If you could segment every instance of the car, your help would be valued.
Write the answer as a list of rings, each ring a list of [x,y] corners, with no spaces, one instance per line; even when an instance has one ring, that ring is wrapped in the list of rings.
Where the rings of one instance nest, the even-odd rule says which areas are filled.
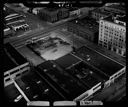
[[[23,96],[21,95],[17,96],[17,98],[13,101],[16,102],[17,102],[21,100]]]

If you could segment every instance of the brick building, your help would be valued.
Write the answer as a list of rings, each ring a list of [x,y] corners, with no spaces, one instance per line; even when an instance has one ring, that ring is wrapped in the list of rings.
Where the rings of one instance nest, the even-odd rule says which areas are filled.
[[[69,15],[68,9],[62,8],[46,8],[39,10],[39,13],[38,14],[40,18],[46,21],[51,22],[52,22],[52,23],[60,20],[68,17]]]
[[[94,19],[87,17],[86,17],[82,19],[73,20],[68,22],[68,31],[72,32],[78,36],[83,37],[83,38],[93,42],[96,43],[98,42],[98,23],[96,23]]]
[[[98,20],[99,22],[100,18],[102,18],[113,15],[117,14],[121,14],[120,15],[127,13],[125,11],[125,7],[122,5],[116,4],[112,4],[112,5],[100,7],[101,8],[96,8],[90,11],[90,14],[92,18],[96,19],[97,22]]]

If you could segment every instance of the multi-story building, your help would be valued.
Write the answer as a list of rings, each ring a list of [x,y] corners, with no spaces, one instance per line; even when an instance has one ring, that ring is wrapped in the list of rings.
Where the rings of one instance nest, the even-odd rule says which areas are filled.
[[[68,17],[69,15],[68,9],[63,8],[59,8],[55,7],[57,8],[46,8],[39,10],[38,14],[40,18],[46,21],[51,22],[55,22]]]
[[[58,20],[59,20],[69,17],[69,14],[68,9],[64,8],[60,8],[58,12]]]
[[[102,18],[116,14],[121,14],[121,15],[126,13],[125,10],[124,6],[115,4],[112,5],[106,6],[105,6],[98,8],[96,8],[90,11],[90,14],[92,18],[96,19],[97,22],[99,22],[100,18]]]
[[[83,60],[84,60],[84,62],[95,70],[91,70],[94,72],[98,75],[103,78],[104,82],[103,81],[104,85],[103,87],[105,87],[103,88],[110,86],[111,82],[112,83],[119,77],[123,74],[124,74],[126,70],[126,66],[119,63],[114,60],[113,60],[102,54],[92,49],[85,46],[82,47],[76,50],[76,52],[74,54]]]
[[[8,26],[12,29],[10,30],[16,31],[20,29],[22,29],[27,30],[29,27],[30,26],[26,23],[25,18],[26,16],[25,15],[21,15],[21,14],[14,12],[16,13],[8,14],[8,12],[4,11],[5,15],[4,22],[6,25],[7,26]]]
[[[80,9],[76,7],[74,7],[70,8],[72,7],[68,8],[69,13],[69,17],[70,16],[80,15],[80,11],[81,13]]]
[[[97,8],[91,11],[90,12],[91,17],[93,18],[98,22],[100,18],[103,18],[108,16],[112,14],[111,12],[104,10],[104,8]]]
[[[16,50],[11,44],[7,43],[8,44],[5,44],[4,52],[3,56],[4,54],[4,68],[3,66],[4,70],[4,85],[5,87],[13,83],[12,79],[14,79],[14,80],[21,75],[28,71],[29,71],[30,67],[29,69],[29,62],[27,62],[27,61],[21,54],[16,51]]]
[[[125,5],[121,4],[113,4],[111,5],[105,6],[104,8],[109,11],[111,12],[115,12],[122,13],[126,14],[125,7]]]
[[[69,31],[77,35],[78,36],[83,37],[83,38],[93,42],[98,43],[98,25],[97,21],[96,23],[94,19],[87,17],[80,19],[76,19],[68,22],[68,31]]]
[[[98,44],[102,46],[107,48],[109,50],[113,51],[122,56],[125,56],[126,54],[126,16],[121,16],[117,15],[115,16],[111,16],[100,20],[99,33],[99,37]]]
[[[15,31],[9,27],[4,24],[4,38],[10,37],[11,36],[15,34]]]

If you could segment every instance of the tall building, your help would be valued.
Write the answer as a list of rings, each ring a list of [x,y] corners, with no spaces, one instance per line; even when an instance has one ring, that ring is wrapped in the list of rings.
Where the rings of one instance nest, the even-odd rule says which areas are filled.
[[[105,47],[110,50],[113,51],[122,56],[125,56],[126,54],[126,18],[125,14],[124,16],[115,15],[117,16],[111,16],[100,20],[99,33],[99,39],[98,44],[104,47]]]

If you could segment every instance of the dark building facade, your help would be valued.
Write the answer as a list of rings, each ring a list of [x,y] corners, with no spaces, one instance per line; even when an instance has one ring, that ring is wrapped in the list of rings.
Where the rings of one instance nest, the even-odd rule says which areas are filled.
[[[95,43],[98,43],[98,30],[99,26],[98,28],[98,23],[96,23],[94,19],[87,17],[86,17],[82,19],[72,20],[74,21],[69,21],[68,26],[68,31],[72,32],[72,33],[76,34],[76,35],[88,40]]]
[[[45,8],[40,10],[39,10],[38,14],[40,18],[46,21],[51,22],[52,22],[52,23],[60,20],[68,17],[69,15],[68,9],[62,8]]]
[[[115,4],[112,4],[114,5],[105,6],[98,8],[96,8],[90,11],[90,16],[98,21],[102,18],[103,18],[113,15],[118,14],[123,15],[121,14],[126,14],[125,9],[126,8],[122,5],[117,4],[119,5]]]

